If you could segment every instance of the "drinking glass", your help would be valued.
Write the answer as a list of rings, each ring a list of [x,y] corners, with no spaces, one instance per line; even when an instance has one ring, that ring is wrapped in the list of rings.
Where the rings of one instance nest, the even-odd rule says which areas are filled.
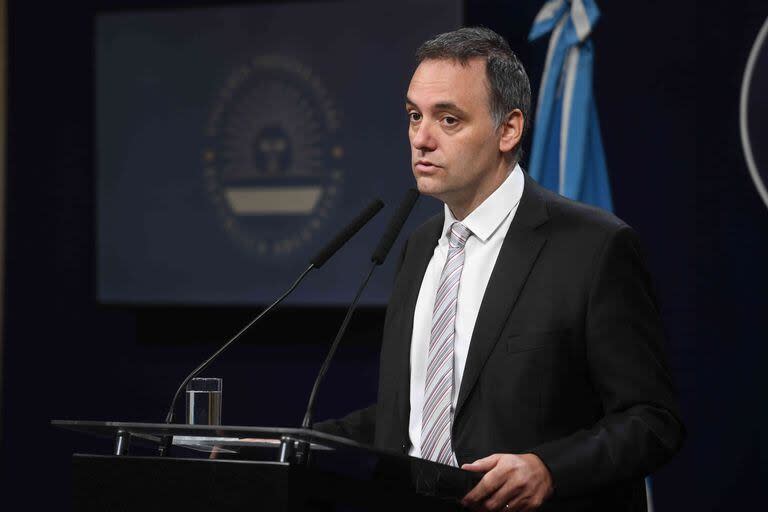
[[[186,385],[186,423],[192,425],[221,425],[222,395],[222,378],[194,378]]]

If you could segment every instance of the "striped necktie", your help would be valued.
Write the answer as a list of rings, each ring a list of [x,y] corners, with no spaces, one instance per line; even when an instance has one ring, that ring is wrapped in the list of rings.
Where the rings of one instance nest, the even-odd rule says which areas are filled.
[[[456,465],[455,457],[451,446],[452,400],[454,381],[454,353],[455,321],[459,287],[464,261],[464,246],[472,232],[458,221],[451,224],[448,256],[442,272],[434,306],[428,360],[425,389],[425,398],[422,417],[422,429],[421,452],[422,458],[449,465]]]

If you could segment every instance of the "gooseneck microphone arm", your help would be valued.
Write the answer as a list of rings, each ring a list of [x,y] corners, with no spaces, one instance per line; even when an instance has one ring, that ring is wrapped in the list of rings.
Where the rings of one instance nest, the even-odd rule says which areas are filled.
[[[350,306],[316,378],[309,398],[307,408],[302,423],[302,428],[311,428],[318,389],[329,367],[330,363],[345,332],[359,300],[370,279],[375,268],[383,263],[415,204],[419,196],[419,192],[414,189],[409,189],[391,220],[371,258],[371,266],[365,278],[359,288]]]
[[[182,382],[177,389],[165,418],[165,424],[173,423],[175,406],[182,391],[188,382],[207,368],[213,361],[256,323],[291,294],[308,273],[314,269],[319,268],[329,259],[384,207],[384,203],[379,199],[375,199],[349,224],[312,258],[310,264],[284,293],[230,339],[210,357],[191,372]],[[165,451],[161,445],[161,455]]]
[[[257,322],[270,311],[284,300],[300,283],[310,271],[316,268],[312,262],[282,295],[264,310],[231,338],[206,360],[191,372],[182,382],[177,389],[172,400],[171,404],[165,419],[165,423],[169,424],[173,423],[174,413],[176,403],[182,391],[190,380],[202,372],[222,353],[237,340]]]
[[[381,239],[379,244],[371,256],[371,260],[378,265],[383,264],[403,226],[415,205],[419,197],[419,192],[412,188],[407,191],[398,208],[398,209],[392,217]]]
[[[315,381],[310,395],[306,411],[302,423],[302,428],[311,428],[311,423],[314,412],[316,397],[320,384],[326,374],[332,360],[354,312],[358,302],[377,265],[374,261],[371,265],[367,275],[358,289],[356,294],[339,329],[326,357],[319,371],[318,376]]]

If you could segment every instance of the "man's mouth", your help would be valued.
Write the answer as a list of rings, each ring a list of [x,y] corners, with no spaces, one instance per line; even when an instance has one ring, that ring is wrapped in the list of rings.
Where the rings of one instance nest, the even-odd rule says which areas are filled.
[[[422,172],[427,173],[434,172],[439,166],[429,161],[424,160],[420,160],[415,163],[414,168],[417,172]]]

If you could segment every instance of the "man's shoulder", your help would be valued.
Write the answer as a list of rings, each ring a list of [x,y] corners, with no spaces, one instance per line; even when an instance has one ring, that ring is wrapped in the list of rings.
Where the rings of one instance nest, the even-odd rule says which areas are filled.
[[[406,243],[401,255],[401,264],[414,255],[424,254],[427,251],[431,251],[437,243],[441,235],[442,227],[444,219],[442,212],[431,217],[420,225],[408,235]]]
[[[519,208],[537,209],[543,206],[546,212],[545,217],[551,233],[573,234],[579,236],[591,235],[602,237],[622,231],[632,231],[631,227],[624,221],[612,213],[603,209],[564,197],[543,187],[527,175],[522,201]],[[418,226],[409,237],[409,243],[436,243],[440,236],[444,222],[444,212],[440,211]],[[523,216],[519,210],[516,215]]]
[[[440,237],[442,228],[444,221],[444,213],[441,211],[431,217],[416,228],[412,233],[410,237],[412,239],[427,239],[434,238],[436,239]]]
[[[573,232],[581,235],[592,233],[596,235],[604,235],[631,228],[621,219],[612,213],[603,209],[564,197],[537,184],[532,179],[525,185],[530,185],[533,190],[545,204],[552,230],[556,232]]]

